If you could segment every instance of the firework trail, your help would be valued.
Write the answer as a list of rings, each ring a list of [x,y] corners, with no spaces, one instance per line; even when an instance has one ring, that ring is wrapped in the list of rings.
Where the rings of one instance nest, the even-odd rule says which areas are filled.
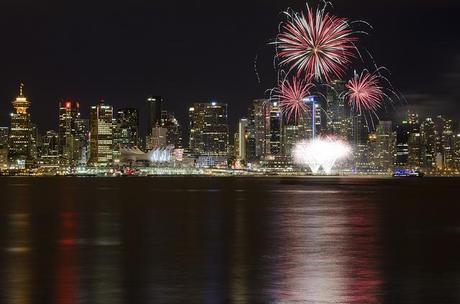
[[[277,89],[275,89],[275,97],[279,102],[281,111],[288,121],[292,120],[297,121],[300,117],[303,114],[309,109],[305,102],[305,98],[311,95],[311,91],[314,86],[312,83],[293,77],[291,81],[287,80],[288,79],[283,80]]]
[[[256,75],[258,83],[261,84],[261,79],[258,71],[257,64],[258,58],[258,54],[256,54],[254,61],[254,71]]]
[[[383,87],[381,84],[381,76],[371,73],[365,70],[359,74],[355,72],[353,77],[346,85],[347,90],[344,95],[345,98],[356,113],[361,114],[370,113],[376,115],[376,111],[383,105],[383,100],[386,95]]]
[[[307,5],[307,10],[306,14],[287,11],[288,20],[281,25],[280,32],[275,43],[277,46],[277,56],[280,60],[280,66],[290,66],[289,71],[296,70],[298,75],[302,73],[308,77],[313,78],[318,81],[324,81],[329,82],[334,78],[340,78],[345,74],[347,67],[356,56],[357,51],[354,43],[358,40],[347,19],[337,17],[326,12],[326,5],[322,8],[315,11]]]

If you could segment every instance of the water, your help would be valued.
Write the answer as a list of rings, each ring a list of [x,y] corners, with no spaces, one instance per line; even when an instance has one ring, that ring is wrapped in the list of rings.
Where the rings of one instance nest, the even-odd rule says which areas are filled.
[[[0,178],[0,303],[295,303],[460,303],[460,179],[260,178]]]

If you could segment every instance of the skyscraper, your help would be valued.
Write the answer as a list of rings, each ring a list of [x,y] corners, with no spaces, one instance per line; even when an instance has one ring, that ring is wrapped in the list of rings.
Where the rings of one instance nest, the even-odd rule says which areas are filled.
[[[254,100],[249,110],[249,123],[248,128],[250,131],[250,137],[249,141],[251,144],[250,148],[253,153],[253,155],[249,158],[254,159],[259,159],[259,160],[267,154],[267,146],[269,127],[269,115],[270,107],[267,99],[258,99]]]
[[[435,118],[434,123],[436,138],[436,149],[438,160],[441,160],[438,163],[438,169],[453,169],[454,165],[453,158],[453,151],[454,139],[453,124],[452,120],[446,118],[440,115]]]
[[[270,156],[283,156],[283,116],[280,108],[278,102],[272,102],[270,106],[269,123],[269,129],[268,138],[267,143],[268,141],[269,148],[267,149]]]
[[[61,156],[64,164],[73,166],[78,164],[81,158],[82,149],[81,134],[79,134],[79,120],[81,119],[80,114],[80,104],[69,99],[59,103],[59,129],[58,133],[59,139],[59,153]]]
[[[60,163],[60,155],[61,157],[60,151],[61,147],[59,143],[59,137],[58,133],[53,130],[48,130],[41,138],[39,161],[40,167],[58,167]]]
[[[235,140],[235,149],[238,149],[238,156],[237,154],[238,159],[245,161],[247,160],[247,143],[248,127],[249,123],[247,118],[243,118],[239,120],[238,129],[238,133],[237,131],[238,136]]]
[[[2,169],[6,169],[8,166],[8,144],[9,128],[7,127],[0,127],[0,170]]]
[[[307,138],[311,138],[321,134],[323,131],[322,123],[323,125],[322,116],[323,110],[320,104],[316,102],[313,105],[315,109],[315,113],[314,118],[312,114],[306,114],[306,116]],[[312,96],[308,98],[311,98],[315,100],[318,99],[314,96]],[[315,119],[314,130],[313,129],[313,119]],[[313,137],[313,133],[315,134]]]
[[[147,98],[148,112],[148,134],[150,134],[153,128],[161,124],[161,113],[163,106],[164,100],[162,97],[158,96],[151,96]]]
[[[432,118],[426,118],[421,125],[422,147],[422,158],[423,166],[426,170],[430,171],[436,167],[436,133],[434,125],[434,122]]]
[[[132,148],[138,146],[139,132],[139,113],[137,109],[131,108],[125,108],[117,110],[115,125],[114,128],[114,145],[128,148]]]
[[[355,164],[355,168],[359,170],[368,169],[369,167],[369,129],[366,123],[365,118],[361,115],[356,115],[352,117],[352,144]]]
[[[378,169],[384,172],[392,172],[394,164],[394,152],[395,142],[394,133],[392,129],[392,121],[379,121],[375,134],[376,139],[375,144],[375,148],[373,152],[373,162]]]
[[[331,84],[327,89],[326,93],[327,107],[326,113],[327,113],[326,123],[327,127],[327,132],[337,136],[346,137],[346,131],[344,128],[344,120],[346,116],[345,111],[345,101],[343,95],[344,90],[345,92],[345,82],[340,80],[334,80]]]
[[[177,149],[181,149],[183,145],[182,142],[182,130],[181,126],[179,122],[176,118],[173,113],[163,110],[161,116],[161,127],[167,129],[166,140],[166,144],[169,146],[173,146]]]
[[[99,104],[90,108],[90,152],[89,163],[94,166],[105,166],[110,165],[113,161],[113,126],[112,122],[113,118],[113,106],[105,105],[102,100]]]
[[[81,152],[79,165],[86,165],[88,161],[89,155],[89,138],[90,132],[89,119],[80,118],[77,122],[77,132],[80,138]]]
[[[200,155],[215,156],[228,156],[229,133],[227,111],[227,104],[223,103],[211,102],[213,103],[194,103],[192,107],[189,109],[190,131],[190,135],[189,148],[192,153],[198,156]]]
[[[159,126],[152,128],[152,130],[148,140],[147,145],[148,150],[150,150],[160,148],[165,148],[167,145],[167,135],[168,131],[166,128]]]
[[[296,143],[303,140],[310,139],[312,136],[311,132],[312,127],[307,124],[312,121],[307,119],[308,113],[299,117],[297,121],[290,121],[285,123],[284,126],[283,136],[284,140],[284,152],[286,156],[291,157],[292,155],[293,149]]]
[[[409,111],[408,114],[407,119],[397,126],[396,131],[396,155],[395,164],[397,168],[412,169],[418,169],[423,165],[422,152],[422,139],[418,115]]]
[[[10,163],[16,167],[21,169],[29,167],[33,164],[33,157],[32,152],[33,146],[32,131],[32,127],[29,110],[30,103],[24,95],[23,92],[23,84],[21,84],[19,94],[15,101],[12,102],[14,110],[11,116],[11,124],[9,136],[9,150],[8,155]]]
[[[455,135],[454,140],[454,161],[455,167],[457,171],[460,171],[460,133],[459,133]]]

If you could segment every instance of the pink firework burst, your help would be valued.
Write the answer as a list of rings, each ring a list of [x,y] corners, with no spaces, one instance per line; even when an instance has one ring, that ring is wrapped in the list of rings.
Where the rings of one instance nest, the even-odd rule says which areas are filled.
[[[383,98],[385,95],[383,87],[380,84],[380,75],[372,74],[365,70],[360,74],[355,73],[354,77],[346,83],[347,92],[345,93],[345,97],[350,105],[357,113],[361,114],[365,112],[375,113],[379,107],[383,104]]]
[[[279,86],[276,90],[276,97],[279,101],[281,110],[283,114],[289,121],[293,120],[297,121],[300,116],[307,111],[308,107],[305,102],[305,98],[311,95],[311,89],[313,88],[313,84],[297,78],[293,76],[292,81],[284,80]]]
[[[280,65],[290,65],[290,70],[297,69],[298,74],[302,73],[319,81],[323,81],[330,82],[332,78],[341,78],[346,71],[347,67],[356,56],[356,48],[354,42],[358,40],[349,24],[348,19],[344,18],[340,18],[325,12],[325,8],[314,11],[308,5],[306,14],[286,12],[289,18],[289,20],[283,24],[276,43],[278,50],[277,57],[281,59]]]

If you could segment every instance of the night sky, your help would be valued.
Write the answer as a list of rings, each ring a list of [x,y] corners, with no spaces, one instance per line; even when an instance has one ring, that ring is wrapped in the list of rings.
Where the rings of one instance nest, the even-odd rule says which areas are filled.
[[[164,96],[168,110],[175,112],[183,124],[187,124],[186,113],[191,102],[215,100],[229,103],[230,121],[233,125],[238,117],[245,116],[250,100],[264,96],[265,91],[273,86],[276,76],[273,66],[274,47],[268,44],[276,35],[279,22],[284,20],[280,12],[288,7],[303,9],[304,1],[142,1],[64,1],[2,0],[0,6],[0,125],[9,126],[8,114],[11,110],[11,102],[17,94],[18,82],[24,82],[26,94],[32,102],[32,117],[41,130],[57,128],[57,104],[59,100],[70,97],[81,102],[84,116],[88,114],[88,108],[102,98],[117,108],[125,106],[137,107],[146,113],[145,97],[150,94]],[[403,0],[387,1],[341,0],[334,2],[334,12],[339,16],[366,20],[375,27],[363,43],[373,54],[378,65],[390,68],[392,84],[406,96],[408,104],[422,113],[447,114],[460,121],[460,111],[454,109],[460,100],[460,28],[459,1],[415,1]],[[406,110],[402,101],[390,114],[398,116]],[[257,78],[254,67],[255,57],[261,82]]]

